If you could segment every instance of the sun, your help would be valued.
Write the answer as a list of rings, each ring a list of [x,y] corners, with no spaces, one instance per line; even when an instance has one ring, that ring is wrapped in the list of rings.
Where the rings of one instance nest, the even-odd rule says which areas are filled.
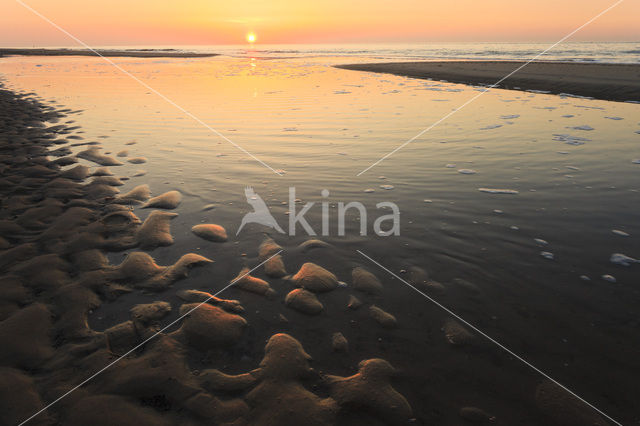
[[[256,42],[257,38],[255,34],[256,33],[251,32],[247,34],[246,37],[247,42],[252,43]]]

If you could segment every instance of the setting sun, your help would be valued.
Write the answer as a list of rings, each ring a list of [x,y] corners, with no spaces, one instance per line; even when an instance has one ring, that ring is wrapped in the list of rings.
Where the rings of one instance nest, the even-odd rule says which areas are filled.
[[[246,38],[247,42],[252,43],[254,43],[256,40],[256,35],[253,33],[248,33],[246,36]]]

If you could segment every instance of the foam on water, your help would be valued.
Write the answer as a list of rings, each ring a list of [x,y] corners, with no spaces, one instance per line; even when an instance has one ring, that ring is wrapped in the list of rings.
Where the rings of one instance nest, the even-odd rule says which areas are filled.
[[[504,189],[484,188],[478,188],[479,191],[482,192],[494,194],[516,194],[520,193],[516,190],[508,189]]]
[[[573,136],[568,134],[553,134],[553,140],[563,142],[567,144],[576,146],[583,145],[588,142],[592,140],[587,138],[577,136]]]
[[[479,129],[482,130],[490,130],[499,128],[503,126],[502,124],[495,124],[493,125],[489,125],[485,127]]]
[[[567,128],[576,130],[589,131],[595,130],[594,128],[588,125],[579,125],[581,126],[567,127]]]
[[[624,254],[619,253],[615,253],[610,256],[610,262],[618,265],[625,266],[629,266],[634,263],[640,263],[640,260],[631,257]]]
[[[550,252],[546,251],[543,251],[539,254],[544,258],[550,260],[554,260],[554,254]]]
[[[620,236],[626,237],[630,236],[630,234],[624,231],[616,229],[613,229],[612,232],[613,233]]]

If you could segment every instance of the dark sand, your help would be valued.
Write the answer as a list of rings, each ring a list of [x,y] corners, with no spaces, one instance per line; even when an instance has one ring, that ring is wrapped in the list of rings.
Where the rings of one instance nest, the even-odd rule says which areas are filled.
[[[502,82],[498,87],[505,89],[547,91],[554,94],[568,94],[612,101],[640,101],[640,64],[607,64],[548,62],[532,62]],[[424,79],[443,80],[455,83],[486,85],[492,85],[521,66],[525,62],[509,61],[447,61],[445,62],[402,62],[341,65],[336,67],[351,70],[386,73],[397,75]]]
[[[26,56],[97,56],[95,52],[105,57],[128,57],[151,58],[185,58],[208,57],[216,56],[219,54],[211,53],[205,53],[187,52],[168,49],[117,50],[105,49],[95,49],[95,51],[84,49],[55,49],[33,48],[0,48],[0,57],[13,55]]]

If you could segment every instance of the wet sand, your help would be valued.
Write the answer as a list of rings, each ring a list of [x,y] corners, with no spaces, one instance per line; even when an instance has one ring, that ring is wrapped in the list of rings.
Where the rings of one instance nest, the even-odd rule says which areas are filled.
[[[154,197],[145,183],[122,195],[117,187],[129,178],[118,176],[103,166],[124,166],[93,147],[75,155],[65,146],[78,126],[56,123],[75,112],[42,105],[32,94],[18,95],[0,88],[0,160],[2,203],[0,222],[0,424],[18,424],[26,420],[35,425],[137,424],[330,425],[354,410],[363,410],[365,417],[381,417],[385,424],[404,424],[414,417],[410,404],[390,383],[397,371],[387,360],[372,358],[353,365],[349,376],[323,375],[311,368],[311,357],[296,338],[282,332],[272,334],[261,351],[265,357],[248,371],[225,374],[222,354],[240,343],[251,330],[240,301],[221,299],[201,290],[185,289],[175,292],[180,301],[177,311],[183,318],[171,329],[160,325],[173,311],[172,305],[163,299],[127,308],[129,319],[100,331],[89,326],[89,315],[100,306],[112,303],[124,295],[139,292],[161,294],[188,276],[192,268],[208,268],[214,261],[194,253],[178,254],[174,265],[160,266],[149,253],[158,247],[173,245],[171,223],[182,196],[177,190]],[[336,291],[339,282],[332,273],[312,263],[305,263],[294,277],[287,275],[278,244],[269,238],[259,247],[259,257],[246,265],[233,282],[241,291],[259,296],[261,301],[274,304],[278,293],[266,281],[249,273],[263,260],[267,275],[278,277],[317,301],[316,294]],[[216,245],[228,241],[224,228],[214,224],[194,226],[194,233]],[[31,416],[93,374],[124,355],[128,356],[35,417]],[[340,332],[334,343],[324,344],[344,353],[349,343]],[[127,252],[120,265],[109,264],[108,253]],[[307,380],[323,383],[324,391],[314,393],[303,384]],[[131,207],[155,209],[142,222]],[[314,314],[303,301],[293,305],[304,315]],[[203,357],[209,360],[199,369],[189,365]],[[75,164],[80,157],[99,168]],[[281,325],[289,321],[280,313]],[[254,311],[260,304],[247,308]]]
[[[603,64],[556,62],[532,62],[501,83],[498,87],[515,90],[541,91],[557,94],[567,94],[611,101],[640,101],[640,65],[632,64]],[[439,80],[457,83],[480,85],[492,85],[525,63],[524,62],[508,61],[447,61],[445,62],[405,62],[338,65],[342,69],[384,73],[417,78]]]
[[[495,348],[440,311],[419,305],[410,310],[406,298],[390,298],[404,288],[368,263],[348,258],[336,246],[312,239],[299,245],[284,237],[266,238],[262,232],[249,239],[230,241],[224,228],[212,223],[189,223],[200,244],[216,248],[215,256],[192,253],[185,236],[172,230],[182,198],[178,191],[155,192],[143,182],[125,192],[118,189],[130,176],[116,174],[127,165],[110,156],[108,143],[73,149],[72,138],[81,128],[61,120],[78,112],[43,105],[35,95],[19,95],[0,89],[0,192],[3,196],[0,217],[0,424],[18,424],[142,342],[179,315],[189,315],[27,424],[153,424],[310,425],[483,424],[607,424],[592,411],[550,383],[496,352]],[[464,279],[440,284],[418,265],[404,265],[407,280],[424,292],[485,306],[489,297]],[[91,317],[99,310],[121,319],[99,328]],[[159,261],[158,246],[170,248],[171,262]],[[235,285],[215,298],[210,294],[235,278]],[[234,256],[236,243],[242,243],[243,256]],[[115,253],[123,255],[121,262],[109,261]],[[152,210],[144,221],[137,217],[148,210]],[[404,347],[401,358],[392,348]],[[264,266],[245,274],[265,260]]]
[[[95,49],[95,51],[84,49],[53,49],[31,48],[24,49],[20,48],[0,48],[0,57],[16,55],[23,56],[97,56],[95,52],[105,57],[126,57],[149,58],[186,58],[209,57],[216,56],[219,54],[211,53],[205,53],[187,52],[168,49],[119,50],[105,49]]]

